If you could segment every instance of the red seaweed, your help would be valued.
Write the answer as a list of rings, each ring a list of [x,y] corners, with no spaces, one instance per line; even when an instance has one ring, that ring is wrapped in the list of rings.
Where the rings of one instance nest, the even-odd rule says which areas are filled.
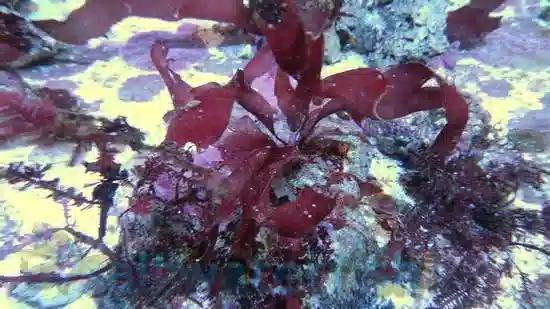
[[[483,39],[485,35],[499,28],[501,21],[501,17],[491,17],[488,15],[505,1],[503,0],[472,0],[469,4],[449,13],[447,17],[447,27],[446,32],[448,39],[451,43],[458,41],[461,49],[469,49],[479,44]]]
[[[132,0],[122,1],[100,0],[87,0],[84,6],[73,11],[66,21],[46,20],[34,22],[36,26],[42,29],[57,40],[73,44],[84,44],[90,39],[104,35],[114,24],[129,16],[157,18],[172,21],[187,18],[200,18],[233,23],[244,28],[248,25],[246,9],[241,1],[235,0],[208,0],[204,1],[184,0],[167,0],[157,1],[153,6],[149,0]]]
[[[347,71],[321,79],[320,73],[323,45],[322,37],[306,33],[295,6],[282,5],[262,7],[256,19],[258,27],[266,36],[267,42],[242,71],[238,70],[227,85],[209,83],[192,88],[171,69],[166,58],[170,45],[159,40],[151,49],[151,56],[172,97],[175,109],[167,130],[166,142],[173,142],[179,147],[196,145],[191,151],[195,164],[220,171],[207,176],[210,186],[223,196],[213,221],[204,226],[205,230],[213,231],[236,220],[236,235],[231,248],[232,256],[242,261],[249,261],[255,254],[258,246],[254,240],[261,228],[268,228],[280,239],[302,239],[316,235],[321,222],[333,222],[338,229],[346,226],[342,207],[353,202],[353,197],[338,197],[325,186],[294,188],[295,197],[276,195],[274,188],[288,181],[289,175],[318,158],[330,159],[334,167],[329,173],[330,178],[338,182],[347,148],[344,144],[319,134],[312,134],[321,120],[334,113],[347,112],[358,126],[366,119],[396,119],[419,111],[444,108],[448,121],[429,150],[436,156],[444,160],[452,153],[468,119],[468,105],[454,86],[450,85],[424,65],[415,63],[396,66],[384,72],[368,68]],[[395,209],[390,211],[381,199],[378,211],[380,224],[390,230],[400,226]],[[368,195],[382,193],[376,184],[361,181],[361,193]],[[239,104],[251,114],[236,119],[232,116],[234,104]],[[399,255],[401,244],[390,251]]]

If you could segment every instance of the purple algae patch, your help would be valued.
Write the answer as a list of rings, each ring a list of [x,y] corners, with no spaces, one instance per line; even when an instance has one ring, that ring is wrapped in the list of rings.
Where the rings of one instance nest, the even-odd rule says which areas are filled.
[[[119,98],[123,101],[148,102],[164,88],[164,85],[162,80],[159,76],[154,74],[146,75],[128,78],[123,85],[119,90]]]
[[[511,86],[509,82],[505,80],[497,80],[493,79],[485,82],[480,83],[480,90],[488,94],[489,96],[494,97],[503,98],[508,96],[511,88]]]
[[[234,74],[236,69],[234,68],[245,67],[247,60],[241,56],[243,47],[241,46],[233,46],[229,45],[227,46],[217,46],[218,50],[224,54],[224,58],[222,59],[211,58],[207,61],[202,62],[200,66],[202,70],[211,73],[221,74],[223,75],[230,76]]]
[[[523,152],[535,152],[540,153],[548,151],[550,147],[550,93],[546,93],[545,95],[541,100],[544,109],[540,110],[529,111],[522,117],[511,120],[508,126],[510,132],[507,137],[514,143],[517,149]]]
[[[184,24],[176,33],[164,31],[155,31],[139,33],[131,37],[126,44],[121,50],[121,55],[127,64],[142,70],[153,71],[154,69],[150,56],[150,48],[153,43],[158,40],[162,40],[178,47],[170,49],[167,59],[171,59],[170,63],[170,67],[175,70],[180,70],[184,69],[190,65],[205,60],[208,56],[208,51],[205,43],[197,36],[193,35],[198,26],[190,24]]]
[[[498,29],[487,35],[484,44],[464,54],[466,56],[472,57],[482,62],[498,68],[509,68],[520,69],[528,71],[538,71],[541,67],[545,67],[547,63],[550,63],[550,53],[547,52],[550,45],[550,37],[546,34],[546,30],[531,19],[522,18],[513,23],[505,23]]]

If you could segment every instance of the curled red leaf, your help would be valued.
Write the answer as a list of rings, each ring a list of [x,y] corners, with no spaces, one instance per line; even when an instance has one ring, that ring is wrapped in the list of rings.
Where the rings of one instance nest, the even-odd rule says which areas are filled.
[[[188,102],[186,106],[180,110],[170,123],[167,132],[165,140],[171,142],[175,142],[177,145],[182,146],[189,142],[193,143],[200,149],[204,149],[213,144],[220,138],[228,126],[235,95],[233,90],[221,87],[216,88],[200,89],[195,88],[192,92],[192,100]]]
[[[268,101],[257,91],[252,88],[250,83],[246,79],[245,72],[238,70],[233,80],[234,87],[237,92],[237,96],[240,105],[253,115],[257,117],[269,130],[273,132],[275,119],[277,112],[274,107],[270,105]]]
[[[268,217],[265,225],[273,227],[277,230],[278,234],[287,237],[300,237],[314,232],[317,225],[329,215],[335,205],[335,200],[315,191],[310,188],[304,188],[299,194],[296,200],[276,207]]]
[[[230,82],[226,88],[214,83],[209,83],[193,88],[183,80],[179,75],[169,68],[167,57],[169,48],[164,42],[156,42],[151,48],[151,56],[153,63],[162,77],[172,97],[173,103],[176,110],[171,113],[165,141],[174,142],[179,146],[183,146],[189,142],[195,144],[199,149],[204,149],[218,141],[228,126],[234,101],[237,97],[237,90],[234,86],[235,82]]]
[[[297,80],[308,79],[316,79],[318,80],[323,61],[323,37],[322,33],[318,33],[307,32],[302,19],[299,14],[299,9],[295,1],[283,1],[273,0],[261,5],[255,12],[259,13],[254,15],[254,20],[261,33],[266,37],[267,41],[280,68]],[[306,83],[308,87],[317,87],[313,80]]]
[[[367,68],[362,68],[338,73],[327,77],[322,80],[321,89],[321,96],[327,98],[335,99],[336,101],[331,104],[324,107],[325,111],[320,112],[318,116],[319,120],[334,112],[331,107],[335,110],[344,110],[349,113],[356,123],[360,123],[363,119],[373,116],[372,112],[374,106],[386,89],[388,82],[382,73],[375,69]]]
[[[441,157],[449,155],[456,145],[466,125],[468,118],[468,106],[465,100],[455,87],[448,84],[440,77],[424,65],[416,63],[398,65],[384,73],[390,84],[384,94],[374,107],[373,113],[377,119],[393,119],[402,117],[419,111],[436,109],[443,107],[446,115],[447,123],[431,146],[431,151]]]
[[[171,95],[174,107],[181,107],[185,106],[192,96],[191,91],[191,86],[181,79],[179,75],[169,68],[169,64],[167,58],[169,48],[164,42],[155,42],[151,47],[150,54],[153,64],[163,79],[166,86],[167,86],[168,90]]]

